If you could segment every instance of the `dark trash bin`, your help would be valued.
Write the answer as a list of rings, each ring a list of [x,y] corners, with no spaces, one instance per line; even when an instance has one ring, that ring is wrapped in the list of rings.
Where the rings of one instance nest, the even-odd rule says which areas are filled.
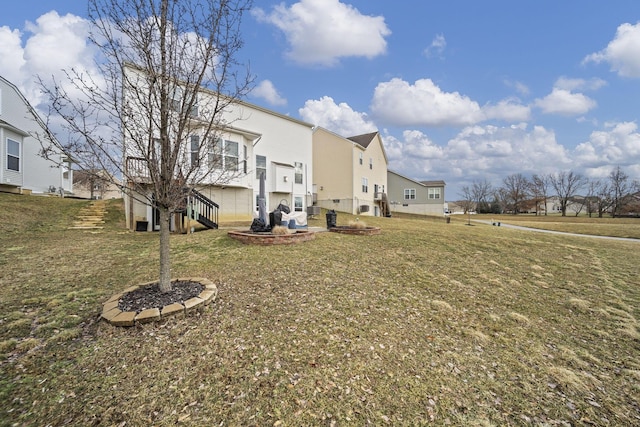
[[[447,224],[450,223],[451,219],[449,216],[446,216],[446,222]]]
[[[329,210],[326,214],[327,228],[335,228],[336,226],[337,215],[335,211],[336,210]]]

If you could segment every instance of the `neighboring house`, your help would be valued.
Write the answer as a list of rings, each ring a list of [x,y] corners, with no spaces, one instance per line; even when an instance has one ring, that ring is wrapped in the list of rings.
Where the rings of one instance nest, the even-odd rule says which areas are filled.
[[[390,212],[386,194],[387,180],[387,158],[380,135],[376,132],[345,138],[321,127],[316,127],[313,132],[313,174],[314,202],[316,206],[357,215],[378,216],[389,216]]]
[[[392,171],[388,171],[388,195],[391,205],[391,211],[394,212],[427,215],[443,215],[445,212],[445,182],[440,180],[436,181],[420,181],[414,180]]]
[[[51,161],[41,156],[42,147],[36,135],[46,133],[46,125],[16,86],[0,76],[0,191],[19,193],[54,193],[62,195],[72,193],[72,171],[69,163],[61,154],[51,153]]]
[[[122,191],[119,186],[121,181],[111,176],[108,172],[101,170],[94,171],[76,170],[73,174],[73,179],[74,197],[97,200],[102,199],[115,199],[122,198]]]
[[[270,213],[280,204],[288,205],[291,211],[305,212],[311,203],[312,193],[311,179],[313,171],[312,156],[312,125],[255,105],[239,101],[223,112],[225,122],[230,124],[223,129],[217,141],[222,152],[212,150],[207,156],[218,156],[220,165],[225,171],[232,172],[232,178],[223,182],[216,179],[215,173],[204,177],[196,187],[198,199],[217,212],[209,227],[217,227],[219,222],[250,221],[257,216],[257,202],[260,185],[260,173],[265,172],[266,209]],[[142,198],[125,197],[125,210],[129,227],[139,229],[141,224],[148,230],[159,230],[157,211],[151,205],[141,202]],[[208,118],[197,115],[206,113],[200,112],[194,113],[191,138],[200,138],[200,130]],[[198,94],[199,105],[206,105],[216,94],[203,87]],[[127,144],[125,140],[125,158],[127,171],[141,160],[133,153],[126,151]],[[133,69],[125,67],[125,72],[136,73]]]

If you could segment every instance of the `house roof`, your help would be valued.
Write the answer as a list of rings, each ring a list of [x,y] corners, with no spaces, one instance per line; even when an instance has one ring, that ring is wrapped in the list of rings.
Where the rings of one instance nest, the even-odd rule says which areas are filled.
[[[426,186],[432,187],[441,186],[445,186],[445,182],[442,180],[432,180],[428,181],[419,181]]]
[[[369,133],[350,137],[346,138],[360,145],[365,148],[367,148],[373,140],[378,133],[379,132],[371,132],[373,133]]]
[[[442,186],[443,188],[446,184],[443,180],[425,181],[418,181],[411,178],[405,176],[397,172],[388,169],[388,173],[396,175],[402,178],[424,187],[437,187]]]

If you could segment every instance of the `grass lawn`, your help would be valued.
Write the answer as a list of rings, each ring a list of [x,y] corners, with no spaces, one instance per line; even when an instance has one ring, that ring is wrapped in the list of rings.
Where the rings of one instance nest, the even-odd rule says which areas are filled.
[[[207,277],[219,285],[218,299],[199,314],[131,328],[117,328],[99,320],[101,304],[113,294],[135,284],[157,278],[158,234],[125,231],[121,202],[110,202],[108,220],[104,231],[67,230],[72,218],[88,201],[0,194],[0,425],[38,426],[49,425],[107,426],[170,425],[342,426],[347,425],[640,425],[640,242],[613,241],[537,233],[480,224],[468,227],[462,217],[448,224],[441,218],[366,218],[367,224],[383,228],[379,236],[356,236],[320,232],[315,240],[291,246],[247,246],[228,238],[224,229],[172,236],[173,276]],[[639,236],[639,221],[623,225],[631,235]],[[338,226],[353,218],[338,212]],[[309,225],[325,225],[320,218]]]

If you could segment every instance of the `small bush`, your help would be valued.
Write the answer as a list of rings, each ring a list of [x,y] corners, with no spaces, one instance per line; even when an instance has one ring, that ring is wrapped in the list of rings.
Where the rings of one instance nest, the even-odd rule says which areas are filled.
[[[277,235],[281,235],[288,234],[288,228],[283,226],[274,226],[272,230],[272,234]]]
[[[355,221],[349,221],[348,226],[351,228],[361,229],[365,229],[367,228],[367,224],[366,223],[362,221],[357,220]]]

